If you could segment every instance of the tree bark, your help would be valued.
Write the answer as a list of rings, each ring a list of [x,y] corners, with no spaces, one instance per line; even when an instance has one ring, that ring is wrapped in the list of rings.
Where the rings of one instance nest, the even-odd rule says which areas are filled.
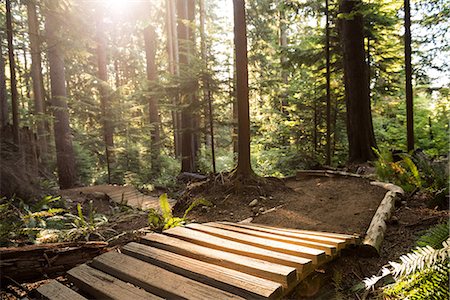
[[[54,130],[58,172],[60,189],[64,189],[74,187],[76,183],[76,174],[74,152],[72,142],[72,136],[70,131],[68,107],[66,100],[66,87],[65,78],[64,55],[58,38],[58,34],[61,30],[61,26],[53,10],[48,10],[46,18],[45,27],[47,36],[48,58],[49,63],[51,87],[51,107],[55,119],[54,126]]]
[[[170,74],[175,75],[179,75],[178,50],[178,40],[176,27],[175,6],[173,2],[177,0],[166,0],[166,19],[167,41],[167,46],[169,65],[169,70]],[[174,139],[174,153],[177,158],[181,153],[181,138],[179,132],[179,114],[176,108],[178,105],[178,97],[174,97],[172,103],[174,108],[172,110],[173,135]]]
[[[215,152],[214,129],[213,107],[212,102],[212,94],[210,86],[210,80],[209,76],[205,74],[203,78],[204,90],[203,88],[205,108],[207,103],[208,110],[205,109],[205,121],[204,119],[205,127],[205,135],[206,147],[210,141],[213,174],[217,173],[216,167]],[[208,66],[208,62],[207,47],[205,29],[206,17],[205,0],[199,0],[200,22],[200,28],[201,50],[201,56],[204,63],[204,71],[205,73],[209,71]],[[209,124],[209,139],[208,136],[208,129],[206,124]],[[208,121],[206,120],[208,115]]]
[[[344,58],[344,68],[345,90],[347,113],[347,130],[349,145],[349,162],[356,163],[365,162],[373,159],[375,156],[372,148],[377,146],[376,145],[373,129],[369,95],[367,67],[365,60],[363,21],[362,15],[358,10],[362,2],[361,0],[341,0],[340,7],[340,12],[348,16],[341,21],[341,36]]]
[[[15,144],[19,145],[19,132],[18,97],[17,85],[16,74],[16,67],[14,55],[13,36],[12,20],[11,11],[11,0],[6,0],[6,26],[8,45],[9,62],[10,72],[11,99],[12,111],[13,138]]]
[[[159,161],[160,149],[160,136],[159,125],[160,121],[159,112],[159,105],[158,100],[154,95],[150,95],[148,99],[149,111],[149,118],[151,129],[150,133],[151,137],[151,165],[152,173],[156,174],[160,169],[158,161]],[[144,30],[144,37],[146,57],[146,67],[147,79],[150,86],[157,80],[156,53],[156,35],[155,30],[153,26],[147,26]]]
[[[325,32],[325,44],[326,66],[326,165],[331,165],[331,96],[330,79],[331,75],[330,64],[330,39],[329,16],[329,1],[325,0],[325,13],[326,17]]]
[[[247,177],[253,174],[250,157],[250,120],[249,111],[248,78],[248,67],[247,44],[246,22],[245,9],[245,0],[233,0],[234,8],[234,38],[236,62],[237,101],[238,115],[238,162],[236,172],[237,176]]]
[[[405,33],[404,37],[405,47],[404,51],[405,53],[405,81],[406,103],[407,130],[407,150],[409,151],[414,150],[414,131],[413,108],[413,96],[412,77],[411,48],[411,29],[410,0],[404,0],[404,21]]]
[[[105,152],[108,175],[108,182],[111,183],[111,164],[114,159],[112,150],[114,147],[114,130],[112,122],[111,107],[111,102],[108,82],[107,65],[107,44],[103,19],[103,15],[100,11],[99,16],[100,19],[97,22],[97,54],[98,74],[101,108],[103,119],[103,128],[105,147]]]
[[[108,244],[105,242],[73,242],[69,243],[55,243],[25,246],[21,247],[16,247],[0,248],[0,255],[2,258],[0,265],[2,270],[1,277],[7,276],[19,282],[34,280],[44,277],[44,275],[51,276],[57,274],[62,274],[68,270],[97,256],[104,252]]]
[[[379,186],[384,188],[388,190],[373,217],[368,229],[365,237],[363,241],[362,246],[363,251],[361,251],[362,255],[367,256],[378,256],[380,252],[382,242],[383,242],[385,232],[387,228],[387,223],[395,209],[395,203],[398,198],[404,194],[403,189],[395,185],[387,183],[379,182],[371,182],[372,185]]]
[[[8,114],[8,106],[6,88],[5,64],[5,61],[3,55],[2,47],[2,43],[0,43],[0,129],[5,126],[8,122],[9,117]]]
[[[187,91],[182,91],[181,99],[181,103],[183,107],[181,113],[181,143],[182,141],[181,150],[182,159],[181,166],[181,172],[194,172],[195,168],[193,148],[193,140],[192,136],[193,132],[192,99],[191,94]],[[188,80],[189,76],[190,52],[190,31],[187,23],[189,19],[189,3],[184,0],[177,0],[177,5],[178,37],[180,50],[179,53],[180,73],[180,77],[185,80]]]
[[[34,112],[37,117],[36,125],[37,131],[37,136],[39,148],[40,160],[41,165],[45,167],[48,163],[48,145],[47,132],[45,122],[44,97],[43,85],[41,52],[40,49],[40,41],[39,26],[36,11],[36,6],[34,2],[30,1],[27,4],[28,26],[29,34],[31,57],[32,61],[31,70],[31,74],[33,86],[34,106]]]

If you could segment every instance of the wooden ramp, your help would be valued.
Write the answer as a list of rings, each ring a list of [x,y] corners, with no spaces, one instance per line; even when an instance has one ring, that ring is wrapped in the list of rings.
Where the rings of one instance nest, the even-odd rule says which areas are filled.
[[[298,284],[319,266],[333,259],[342,249],[359,242],[359,238],[351,235],[278,228],[255,224],[240,224],[224,222],[201,224],[190,224],[185,227],[178,227],[167,230],[162,234],[152,233],[145,236],[138,243],[132,242],[126,245],[118,252],[109,252],[96,257],[92,262],[75,267],[68,272],[68,279],[75,285],[73,290],[55,282],[51,282],[40,287],[37,291],[47,299],[82,299],[87,298],[134,299],[279,299],[291,292]]]
[[[119,204],[127,205],[136,208],[144,210],[153,209],[159,209],[159,198],[149,195],[145,195],[140,192],[135,188],[131,186],[107,185],[96,185],[98,186],[83,187],[65,190],[65,191],[82,193],[83,194],[102,193],[107,195],[111,200]],[[172,199],[169,199],[169,202],[172,208],[175,205],[176,201]]]

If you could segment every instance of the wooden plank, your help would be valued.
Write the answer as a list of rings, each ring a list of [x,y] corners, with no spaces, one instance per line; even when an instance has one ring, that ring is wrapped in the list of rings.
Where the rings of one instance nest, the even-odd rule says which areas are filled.
[[[315,236],[326,237],[345,240],[347,242],[351,244],[355,244],[360,242],[360,237],[356,235],[345,234],[337,233],[331,233],[319,231],[303,230],[300,229],[284,228],[273,227],[265,225],[253,223],[252,223],[246,225],[249,225],[257,227],[262,227],[274,229],[279,230],[285,232],[289,232],[303,234],[313,235]]]
[[[62,284],[55,280],[51,280],[51,281],[45,284],[40,286],[37,290],[41,297],[45,299],[54,300],[88,300],[84,297],[68,287]]]
[[[209,286],[177,274],[168,271],[162,268],[145,262],[127,255],[112,251],[99,256],[92,261],[92,266],[124,281],[129,282],[146,290],[151,293],[167,299],[243,299],[243,298],[225,291]]]
[[[213,223],[207,223],[202,225],[209,226],[226,230],[229,230],[244,234],[258,237],[270,240],[280,241],[281,242],[313,248],[325,251],[326,255],[335,256],[337,252],[336,246],[328,243],[320,243],[303,239],[295,238],[288,237],[256,230],[220,223],[211,222]]]
[[[262,278],[280,283],[286,288],[296,284],[297,275],[296,269],[288,266],[277,264],[271,262],[244,256],[224,251],[209,248],[161,234],[152,233],[145,236],[141,239],[142,243],[149,245],[175,253],[206,262],[228,268]],[[312,261],[306,261],[305,266],[310,267]]]
[[[271,227],[267,226],[262,226],[246,223],[247,224],[236,223],[222,222],[218,223],[228,224],[234,226],[251,229],[280,235],[290,237],[303,239],[318,242],[328,243],[336,246],[339,251],[344,248],[352,242],[347,238],[339,238],[327,236],[306,233],[302,233],[283,230],[282,228]]]
[[[132,242],[122,247],[122,253],[126,254],[161,267],[167,270],[218,288],[227,291],[245,298],[252,298],[277,299],[281,297],[282,290],[282,286],[278,283],[257,277],[230,269],[180,255],[156,248]]]
[[[222,229],[207,226],[199,224],[190,224],[185,227],[202,232],[228,240],[253,246],[260,248],[296,256],[298,256],[310,259],[315,264],[320,264],[326,260],[326,255],[324,251],[312,248],[275,241],[253,236]],[[181,227],[180,227],[169,230],[165,232],[169,235],[173,233],[179,237],[191,238],[193,232]],[[241,246],[236,245],[234,249],[237,249],[239,252],[243,250]],[[218,242],[219,247],[223,247],[223,241],[221,246]],[[200,241],[204,242],[205,238]]]
[[[297,270],[302,271],[305,266],[314,262],[312,259],[295,255],[288,254],[281,252],[254,246],[224,238],[215,236],[204,232],[188,228],[176,227],[165,231],[165,234],[177,238],[210,248],[224,251],[267,261],[296,268]]]
[[[79,288],[88,294],[100,299],[115,299],[119,300],[124,299],[142,300],[149,299],[163,299],[155,295],[149,293],[144,290],[129,284],[110,275],[83,264],[70,270],[67,274],[70,281],[74,283]]]

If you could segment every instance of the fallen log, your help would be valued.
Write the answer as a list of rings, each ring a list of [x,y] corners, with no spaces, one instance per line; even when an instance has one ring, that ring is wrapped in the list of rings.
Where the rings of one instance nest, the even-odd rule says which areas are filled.
[[[93,258],[106,251],[108,243],[104,242],[73,242],[69,243],[62,243],[42,244],[19,247],[4,247],[0,248],[0,278],[11,278],[19,282],[38,279],[47,276],[52,276],[61,274],[68,270]]]
[[[324,170],[300,170],[298,171],[297,172],[297,179],[298,177],[307,176],[322,176],[326,177],[341,176],[349,177],[362,178],[367,179],[372,177],[369,175],[364,175],[346,172],[344,171]]]
[[[392,214],[395,209],[395,203],[397,199],[404,194],[403,189],[393,184],[388,183],[376,182],[371,182],[372,186],[373,185],[382,187],[388,190],[373,217],[361,246],[362,252],[360,253],[364,256],[378,256],[380,252],[381,246],[387,226],[387,221],[391,218]]]

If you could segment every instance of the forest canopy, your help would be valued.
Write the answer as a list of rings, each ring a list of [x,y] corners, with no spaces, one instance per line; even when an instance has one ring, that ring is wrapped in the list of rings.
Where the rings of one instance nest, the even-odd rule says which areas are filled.
[[[4,137],[11,136],[19,147],[26,148],[27,143],[21,128],[28,128],[36,137],[37,149],[33,158],[43,174],[58,174],[61,187],[99,183],[171,185],[180,171],[198,173],[232,171],[237,158],[238,110],[236,75],[243,67],[234,51],[233,0],[142,1],[41,1],[8,1],[0,7],[1,33],[1,120]],[[248,89],[251,147],[251,164],[256,174],[266,176],[290,176],[297,170],[319,165],[342,166],[349,161],[360,162],[375,158],[372,148],[403,151],[409,150],[406,131],[408,78],[405,66],[405,7],[403,1],[342,1],[246,0],[245,4],[248,65]],[[450,72],[448,63],[450,34],[450,5],[446,0],[416,1],[410,3],[411,29],[414,148],[419,148],[432,158],[447,155],[449,146]],[[358,122],[358,105],[363,102],[366,114]],[[355,57],[360,57],[360,70],[353,71]],[[345,92],[363,86],[356,94]],[[356,151],[352,143],[366,148]],[[358,37],[355,41],[346,40],[345,36]],[[363,131],[364,140],[356,138]]]

